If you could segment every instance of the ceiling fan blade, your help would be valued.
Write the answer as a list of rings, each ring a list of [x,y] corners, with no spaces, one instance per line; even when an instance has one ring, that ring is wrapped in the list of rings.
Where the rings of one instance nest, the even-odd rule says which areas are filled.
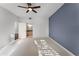
[[[37,13],[38,12],[32,9],[33,12]]]
[[[33,5],[31,3],[27,3],[28,7],[29,6]]]
[[[31,7],[34,8],[40,8],[40,6],[34,6],[36,7]]]
[[[28,7],[21,6],[17,6],[22,8],[26,8]]]
[[[28,13],[30,11],[28,10],[25,12]]]

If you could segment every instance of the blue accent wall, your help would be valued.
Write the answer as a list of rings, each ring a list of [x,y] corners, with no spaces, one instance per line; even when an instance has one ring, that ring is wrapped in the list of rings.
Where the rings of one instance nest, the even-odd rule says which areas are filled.
[[[49,18],[49,36],[52,38],[54,38],[54,40],[61,44],[61,45],[76,55],[79,55],[79,4],[75,3],[65,3],[56,13]]]

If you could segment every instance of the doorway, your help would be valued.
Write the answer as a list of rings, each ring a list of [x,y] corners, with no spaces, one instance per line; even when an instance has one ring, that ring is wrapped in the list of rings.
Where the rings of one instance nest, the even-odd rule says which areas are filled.
[[[20,22],[15,24],[16,25],[15,28],[15,40],[18,39],[28,38],[32,38],[33,36],[33,28],[32,23],[24,23]]]
[[[33,36],[33,27],[31,23],[27,23],[27,28],[26,32],[27,34],[27,38],[32,38]]]

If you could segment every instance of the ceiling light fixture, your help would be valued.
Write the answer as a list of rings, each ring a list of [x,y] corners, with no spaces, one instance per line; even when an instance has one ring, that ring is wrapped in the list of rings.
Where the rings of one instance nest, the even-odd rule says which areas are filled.
[[[27,9],[30,11],[32,11],[32,9],[30,8]]]
[[[38,12],[34,9],[42,8],[39,6],[32,6],[32,4],[31,3],[27,3],[27,6],[17,6],[19,7],[27,9],[26,12],[27,13],[30,11],[34,11],[32,12],[36,13]]]
[[[29,17],[29,21],[30,20],[33,18]]]

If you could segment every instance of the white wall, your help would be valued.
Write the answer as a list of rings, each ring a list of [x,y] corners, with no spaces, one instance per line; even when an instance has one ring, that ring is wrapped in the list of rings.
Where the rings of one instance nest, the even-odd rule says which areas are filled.
[[[7,10],[3,9],[5,8],[0,7],[0,48],[4,46],[10,42],[10,38],[9,40],[10,34],[14,32],[14,23],[16,19],[17,21],[18,17],[17,17],[11,13]]]
[[[49,35],[49,21],[47,17],[34,17],[36,18],[32,18],[29,22],[29,19],[25,18],[27,19],[21,19],[20,18],[21,22],[31,23],[33,26],[33,38],[40,37],[48,37]]]
[[[48,18],[35,18],[37,19],[33,19],[33,37],[48,37],[49,32],[48,34],[49,31],[49,28],[48,23],[49,25]]]

